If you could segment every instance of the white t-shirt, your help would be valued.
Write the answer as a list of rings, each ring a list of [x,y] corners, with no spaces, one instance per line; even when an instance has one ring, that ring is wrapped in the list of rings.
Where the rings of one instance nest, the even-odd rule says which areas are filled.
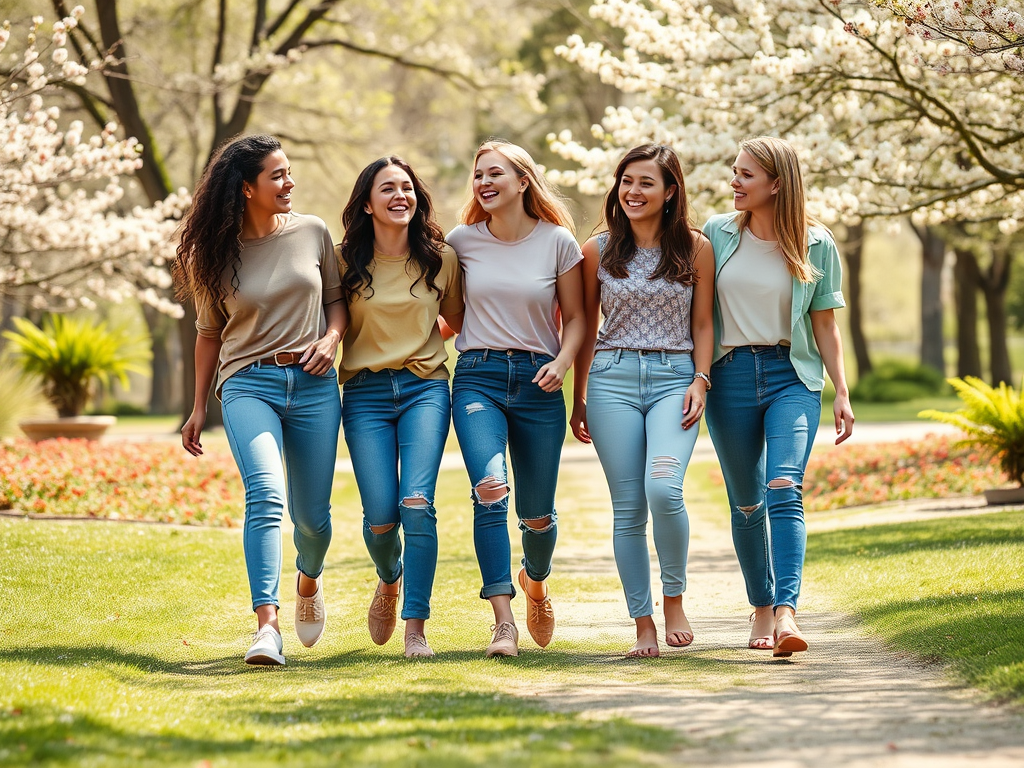
[[[725,348],[753,345],[789,344],[791,339],[791,318],[793,283],[778,242],[761,240],[744,227],[738,249],[721,270],[715,285],[722,318],[721,346]]]
[[[460,352],[471,349],[516,349],[556,356],[560,348],[556,279],[582,261],[581,249],[569,229],[540,220],[530,234],[515,242],[502,241],[491,234],[485,222],[458,226],[449,233],[447,240],[458,256],[464,277],[465,314],[462,331],[456,339],[456,349]]]

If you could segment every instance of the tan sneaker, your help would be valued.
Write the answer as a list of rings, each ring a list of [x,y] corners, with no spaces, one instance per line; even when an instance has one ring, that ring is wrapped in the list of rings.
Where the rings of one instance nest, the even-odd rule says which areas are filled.
[[[527,627],[530,634],[538,646],[544,648],[550,643],[555,625],[555,619],[550,599],[547,595],[540,601],[534,600],[529,594],[526,584],[526,577],[525,567],[519,571],[518,580],[527,601]]]
[[[495,626],[492,640],[485,653],[487,658],[498,656],[507,657],[519,655],[518,642],[519,633],[515,625],[510,622],[504,622]]]
[[[296,587],[295,626],[296,633],[301,643],[307,647],[312,647],[320,640],[324,631],[326,620],[326,611],[323,598],[322,575],[317,578],[317,588],[314,596],[306,597],[299,594],[298,590],[299,574],[297,574]]]
[[[368,612],[368,627],[371,638],[376,645],[385,645],[392,636],[396,626],[398,594],[393,595],[384,593],[382,589],[384,582],[380,579]],[[401,576],[396,583],[400,591]]]
[[[428,644],[425,637],[422,633],[414,632],[405,636],[405,658],[429,658],[434,656],[434,653]]]

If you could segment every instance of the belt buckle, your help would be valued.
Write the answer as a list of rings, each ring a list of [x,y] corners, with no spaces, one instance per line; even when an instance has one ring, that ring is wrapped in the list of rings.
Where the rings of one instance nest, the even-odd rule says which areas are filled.
[[[287,352],[283,353],[279,352],[278,353],[274,353],[273,358],[274,364],[279,367],[283,367],[288,365],[292,363],[283,363],[279,361],[279,355],[288,355],[290,360],[293,353]]]

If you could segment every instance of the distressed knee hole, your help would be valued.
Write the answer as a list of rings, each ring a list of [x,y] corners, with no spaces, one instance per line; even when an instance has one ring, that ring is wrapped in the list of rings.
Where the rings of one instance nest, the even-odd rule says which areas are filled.
[[[763,506],[763,502],[759,502],[758,504],[751,506],[737,506],[737,509],[748,519]]]
[[[410,508],[423,508],[429,506],[430,504],[429,500],[422,494],[418,494],[406,498],[402,500],[401,505]]]
[[[650,479],[671,478],[675,476],[682,465],[678,458],[671,456],[658,456],[653,458],[651,466]]]
[[[793,487],[799,487],[797,483],[787,478],[775,478],[768,483],[768,488],[775,489]]]
[[[509,493],[509,489],[508,485],[494,477],[483,478],[474,488],[473,492],[477,501],[482,504],[493,504],[498,503],[506,499]]]
[[[533,533],[540,534],[545,533],[551,530],[554,524],[552,515],[548,515],[543,517],[534,519],[522,519],[520,528]]]
[[[393,522],[392,524],[373,526],[375,525],[370,525],[369,527],[372,533],[379,535],[384,534],[390,531],[396,526]]]
[[[484,410],[485,408],[484,404],[479,402],[476,402],[468,404],[464,407],[465,414],[470,415]]]

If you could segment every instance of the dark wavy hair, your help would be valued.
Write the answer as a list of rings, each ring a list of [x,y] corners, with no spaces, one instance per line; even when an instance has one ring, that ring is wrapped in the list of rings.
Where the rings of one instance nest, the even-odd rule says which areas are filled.
[[[192,203],[183,221],[176,259],[172,267],[178,299],[215,304],[224,300],[228,294],[223,279],[228,266],[232,269],[231,285],[236,292],[238,288],[238,269],[242,247],[240,239],[245,203],[243,183],[254,183],[262,170],[267,156],[283,147],[277,139],[268,135],[252,135],[233,138],[221,145],[208,164],[195,188]]]
[[[393,165],[403,170],[410,178],[416,199],[416,209],[409,224],[410,260],[419,268],[419,275],[410,288],[410,292],[421,279],[441,299],[443,291],[434,283],[442,267],[442,253],[445,247],[444,232],[436,221],[430,194],[409,165],[399,157],[392,155],[377,159],[364,168],[359,175],[341,217],[345,233],[339,250],[344,269],[342,287],[346,302],[358,295],[368,298],[373,295],[371,266],[374,256],[374,230],[372,216],[366,213],[365,206],[369,201],[375,177],[382,169]]]
[[[650,279],[662,278],[685,285],[695,284],[697,280],[695,265],[696,238],[691,226],[682,170],[677,156],[671,148],[665,145],[645,144],[629,150],[615,169],[615,183],[606,196],[604,207],[604,219],[609,236],[601,258],[601,263],[609,274],[620,279],[628,276],[628,265],[634,256],[636,246],[630,222],[619,202],[619,188],[627,166],[635,161],[652,160],[660,167],[666,188],[675,184],[677,191],[666,204],[662,212],[662,228],[660,237],[661,259]]]

